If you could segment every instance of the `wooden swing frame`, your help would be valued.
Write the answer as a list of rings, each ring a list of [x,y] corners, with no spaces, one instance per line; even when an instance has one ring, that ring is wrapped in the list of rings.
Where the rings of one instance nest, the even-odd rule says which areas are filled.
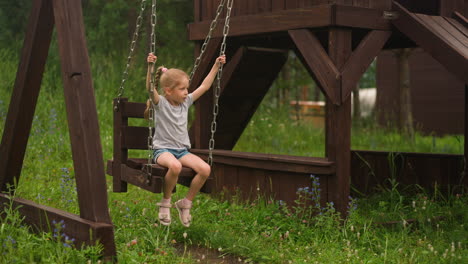
[[[99,133],[98,118],[94,94],[88,53],[85,38],[81,2],[62,0],[37,0],[33,3],[16,78],[0,147],[0,210],[4,210],[12,204],[24,217],[24,222],[34,227],[36,231],[50,232],[54,227],[55,222],[65,223],[62,232],[75,239],[75,245],[79,248],[81,244],[92,245],[99,243],[104,247],[103,255],[112,259],[116,256],[113,226],[109,212],[102,150]],[[10,196],[19,182],[25,153],[46,62],[54,25],[57,31],[58,43],[61,61],[61,68],[74,167],[80,216],[65,211],[38,204],[27,200]]]

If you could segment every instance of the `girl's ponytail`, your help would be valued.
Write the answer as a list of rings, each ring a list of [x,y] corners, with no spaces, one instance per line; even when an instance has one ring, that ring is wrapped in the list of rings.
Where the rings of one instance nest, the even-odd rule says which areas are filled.
[[[151,87],[155,90],[158,91],[161,75],[168,69],[163,66],[159,66],[161,67],[158,67],[154,75],[153,84],[154,82],[154,87]],[[144,117],[147,121],[149,118],[149,112],[151,108],[151,102],[149,98],[146,103],[146,108],[144,112]]]

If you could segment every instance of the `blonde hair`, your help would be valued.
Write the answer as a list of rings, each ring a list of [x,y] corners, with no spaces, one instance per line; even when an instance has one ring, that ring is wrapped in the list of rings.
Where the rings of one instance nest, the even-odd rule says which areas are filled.
[[[173,68],[168,69],[163,66],[157,67],[154,77],[154,90],[162,90],[163,93],[159,94],[165,94],[165,89],[173,89],[179,85],[181,81],[185,78],[188,80],[189,78],[188,74],[182,70]],[[146,108],[144,112],[145,119],[149,119],[149,112],[151,105],[150,99],[148,99]]]

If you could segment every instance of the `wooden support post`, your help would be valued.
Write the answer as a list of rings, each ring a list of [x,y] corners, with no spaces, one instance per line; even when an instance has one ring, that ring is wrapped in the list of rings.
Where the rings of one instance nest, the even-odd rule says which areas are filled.
[[[0,148],[0,192],[7,192],[8,186],[14,189],[15,182],[18,183],[22,167],[28,139],[29,137],[36,105],[49,48],[54,25],[54,21],[52,11],[52,3],[49,1],[34,1],[27,31],[23,46],[20,63],[18,69],[7,116]]]
[[[64,87],[65,99],[72,149],[72,154],[74,162],[76,183],[81,217],[91,221],[111,223],[107,203],[107,193],[102,152],[94,93],[88,53],[86,46],[82,16],[81,1],[54,0],[53,3],[61,62],[62,76]]]
[[[328,97],[326,104],[326,157],[335,163],[336,170],[336,174],[329,178],[328,200],[334,202],[337,211],[341,212],[343,216],[346,215],[348,198],[350,193],[350,162],[351,124],[351,100],[349,96],[341,105],[335,105]],[[329,39],[328,52],[331,59],[338,69],[341,69],[349,57],[352,51],[351,30],[347,29],[331,28],[329,31]],[[342,85],[337,87],[336,94],[341,94]]]
[[[124,103],[129,100],[126,98],[121,98],[120,104],[118,105],[118,100],[114,98],[114,106],[118,106],[118,110],[114,110],[113,115],[113,141],[114,139],[113,147],[113,169],[112,167],[113,174],[113,192],[127,192],[127,182],[121,180],[125,177],[125,172],[121,167],[122,162],[125,164],[128,158],[128,150],[122,148],[122,132],[120,128],[128,125],[128,118],[123,118],[124,107]]]

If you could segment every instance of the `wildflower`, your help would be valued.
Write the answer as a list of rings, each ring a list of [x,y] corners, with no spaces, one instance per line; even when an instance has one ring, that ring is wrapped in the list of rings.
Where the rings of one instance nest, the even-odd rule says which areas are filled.
[[[187,233],[185,231],[183,234],[184,239],[188,238],[187,237]]]

